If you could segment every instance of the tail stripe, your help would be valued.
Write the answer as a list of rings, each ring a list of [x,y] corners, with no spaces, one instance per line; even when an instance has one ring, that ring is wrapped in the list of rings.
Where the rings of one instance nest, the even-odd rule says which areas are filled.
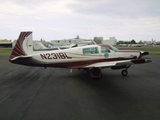
[[[16,44],[11,54],[10,59],[14,59],[12,58],[19,56],[23,56],[27,55],[24,50],[23,47],[23,42],[27,36],[28,37],[31,33],[32,35],[32,32],[21,32],[21,34],[20,34]]]

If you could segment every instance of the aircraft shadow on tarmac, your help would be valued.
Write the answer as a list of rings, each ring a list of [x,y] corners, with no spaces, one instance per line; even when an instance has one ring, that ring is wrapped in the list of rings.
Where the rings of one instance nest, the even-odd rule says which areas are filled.
[[[103,71],[103,78],[101,79],[94,79],[90,78],[90,76],[82,71],[74,71],[77,72],[73,75],[71,75],[67,76],[67,77],[77,83],[77,86],[79,83],[79,86],[85,86],[85,89],[88,90],[88,89],[92,90],[102,97],[103,99],[107,97],[105,96],[108,96],[108,98],[115,99],[123,99],[127,100],[130,95],[130,93],[125,91],[128,89],[129,82],[131,77],[133,77],[134,76],[130,75],[126,77],[121,76],[117,70],[117,72],[109,71]]]

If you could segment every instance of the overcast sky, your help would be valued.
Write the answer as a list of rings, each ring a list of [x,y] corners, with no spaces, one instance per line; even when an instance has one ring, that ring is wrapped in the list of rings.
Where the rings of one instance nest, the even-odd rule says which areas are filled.
[[[75,38],[78,34],[82,38],[86,38],[90,39],[96,36],[104,37],[104,39],[108,39],[110,37],[115,37],[119,40],[130,40],[135,39],[136,41],[143,40],[151,40],[152,38],[160,41],[160,0],[0,0],[0,39],[17,39],[21,31],[33,31],[33,39],[38,40],[42,39],[49,40]]]

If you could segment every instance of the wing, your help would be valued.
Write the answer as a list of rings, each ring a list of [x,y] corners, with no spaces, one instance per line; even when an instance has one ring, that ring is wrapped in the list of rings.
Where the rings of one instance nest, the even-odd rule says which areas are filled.
[[[117,66],[117,67],[120,66],[124,66],[128,65],[139,64],[151,62],[152,61],[148,58],[141,58],[139,59],[124,60],[119,61],[105,62],[101,62],[92,64],[84,67],[85,68],[91,68],[95,67],[100,68],[107,68]]]

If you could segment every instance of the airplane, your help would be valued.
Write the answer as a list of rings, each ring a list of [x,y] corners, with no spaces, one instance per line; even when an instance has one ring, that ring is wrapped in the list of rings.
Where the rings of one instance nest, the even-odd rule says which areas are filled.
[[[64,49],[49,50],[43,51],[37,50],[39,51],[34,51],[33,46],[32,35],[32,31],[27,31],[25,32],[21,32],[18,39],[16,44],[13,49],[11,54],[9,60],[12,63],[29,66],[42,67],[46,68],[49,67],[63,68],[76,69],[82,69],[89,74],[91,78],[99,79],[102,78],[102,69],[106,68],[110,68],[114,70],[122,69],[121,75],[126,76],[128,75],[128,69],[131,65],[138,64],[147,63],[151,62],[151,58],[144,58],[143,56],[150,54],[147,52],[136,50],[120,50],[113,46],[106,44],[96,44],[80,46],[73,46],[72,48]]]
[[[59,46],[61,47],[56,46],[52,43],[49,44],[49,47],[44,46],[40,41],[33,41],[33,50],[36,51],[45,51],[52,50],[65,49],[72,47],[74,45],[70,46]]]

